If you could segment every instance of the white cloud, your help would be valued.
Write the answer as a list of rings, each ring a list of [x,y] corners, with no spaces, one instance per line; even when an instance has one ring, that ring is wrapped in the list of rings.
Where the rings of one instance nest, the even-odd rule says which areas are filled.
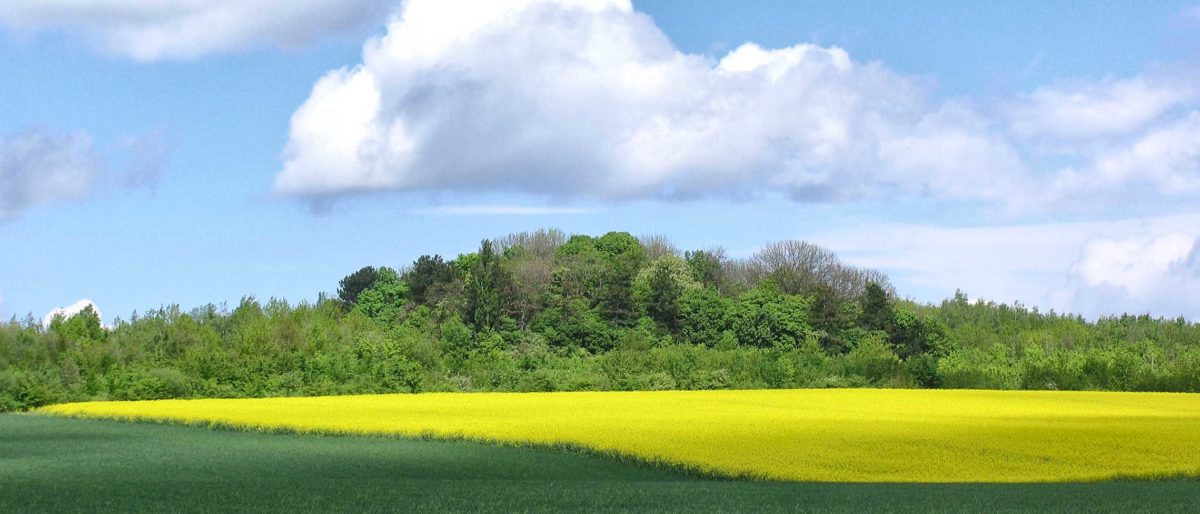
[[[1198,283],[1194,276],[1200,261],[1182,261],[1200,232],[1200,214],[1103,221],[1047,223],[998,226],[955,227],[894,223],[869,223],[831,227],[827,230],[799,236],[830,248],[853,264],[887,271],[902,293],[914,295],[918,300],[936,302],[961,289],[973,297],[1003,302],[1021,301],[1027,305],[1088,316],[1146,312],[1169,316],[1184,314],[1200,320],[1196,302],[1200,296],[1176,294]],[[1188,283],[1186,270],[1191,268],[1193,277]],[[1181,285],[1175,292],[1167,286]]]
[[[363,191],[519,192],[552,197],[587,197],[609,199],[751,196],[772,190],[800,201],[929,197],[1003,206],[1009,213],[1044,211],[1070,205],[1102,210],[1108,202],[1152,205],[1165,196],[1176,200],[1200,197],[1196,158],[1200,89],[1194,71],[1158,67],[1129,78],[1059,82],[1013,98],[935,101],[926,79],[894,73],[879,63],[857,62],[841,48],[801,44],[772,50],[748,42],[718,58],[679,52],[651,20],[623,0],[507,0],[478,4],[456,0],[409,0],[391,21],[385,35],[366,42],[361,65],[332,71],[318,81],[307,101],[295,112],[274,191],[319,202]],[[1105,201],[1074,202],[1081,192]]]
[[[1194,231],[1122,238],[1102,238],[1091,241],[1084,246],[1081,258],[1073,265],[1070,284],[1056,295],[1090,315],[1112,314],[1112,305],[1122,305],[1124,311],[1134,313],[1151,313],[1162,316],[1182,316],[1194,320],[1200,320],[1200,233]]]
[[[49,326],[54,317],[60,315],[65,318],[69,318],[78,313],[90,305],[102,321],[102,313],[92,300],[84,298],[77,301],[65,307],[60,307],[53,309],[43,317],[43,326]]]
[[[54,134],[37,130],[32,130],[10,135],[0,134],[0,222],[12,218],[30,208],[48,204],[79,200],[89,195],[93,184],[103,172],[103,167],[88,135],[83,133],[67,134]]]
[[[125,187],[154,187],[164,173],[167,150],[160,132],[138,137],[128,137],[119,151],[107,157],[118,157],[125,161],[121,171],[114,171],[107,165],[104,153],[96,148],[90,136],[84,132],[60,134],[38,129],[30,129],[10,135],[0,134],[0,222],[12,219],[30,209],[53,204],[79,201],[91,196],[100,184],[113,181]]]
[[[266,45],[287,47],[304,44],[323,36],[353,32],[382,23],[388,11],[395,6],[396,0],[38,0],[5,0],[0,6],[0,24],[21,31],[55,30],[71,34],[83,34],[105,51],[141,60],[179,59]]]
[[[442,215],[558,215],[591,214],[599,211],[588,208],[523,206],[515,205],[468,205],[466,206],[446,206],[423,210],[417,212]]]
[[[483,4],[454,1],[413,0],[406,3],[384,36],[366,43],[362,65],[330,72],[317,83],[309,99],[294,113],[283,168],[275,180],[275,191],[314,199],[372,190],[518,191],[556,197],[565,195],[609,198],[680,197],[753,193],[772,188],[799,199],[833,199],[893,195],[925,195],[997,201],[1011,195],[1027,171],[1013,148],[989,131],[988,122],[960,104],[930,105],[924,80],[898,75],[877,64],[854,62],[844,50],[803,44],[776,50],[745,43],[718,60],[679,52],[648,17],[635,11],[627,0],[596,0],[587,2],[506,0]]]
[[[1199,92],[1191,83],[1167,76],[1153,76],[1145,74],[1126,79],[1108,79],[1097,81],[1072,81],[1041,87],[1016,102],[1004,104],[1014,132],[1023,137],[1050,137],[1069,140],[1134,133],[1173,109],[1195,100]]]
[[[1200,191],[1200,111],[1192,111],[1181,117],[1146,129],[1123,143],[1104,146],[1092,152],[1091,158],[1080,166],[1063,168],[1044,191],[1052,197],[1063,198],[1113,196],[1132,201],[1154,201],[1165,197],[1196,196]]]

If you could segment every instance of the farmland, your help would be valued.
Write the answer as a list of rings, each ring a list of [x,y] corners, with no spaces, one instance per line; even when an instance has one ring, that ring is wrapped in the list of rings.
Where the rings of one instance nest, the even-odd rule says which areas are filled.
[[[1200,483],[1182,480],[1049,484],[914,484],[794,483],[716,480],[576,453],[530,448],[509,448],[458,441],[447,442],[376,437],[335,437],[256,433],[177,426],[0,414],[0,511],[175,512],[248,511],[260,512],[331,511],[392,511],[557,512],[586,509],[596,511],[894,512],[1069,511],[1106,512],[1179,512],[1194,506]]]
[[[43,408],[43,412],[73,416],[225,425],[245,429],[366,435],[423,436],[541,446],[570,446],[724,476],[814,482],[1039,482],[1200,476],[1200,395],[1140,393],[883,390],[766,390],[747,391],[425,394],[376,395],[306,398],[175,400],[65,404]]]

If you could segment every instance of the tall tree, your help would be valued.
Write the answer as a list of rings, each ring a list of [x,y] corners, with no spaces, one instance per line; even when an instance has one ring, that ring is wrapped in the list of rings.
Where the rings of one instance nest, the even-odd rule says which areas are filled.
[[[643,312],[662,326],[674,333],[679,331],[680,309],[680,297],[688,290],[701,287],[691,276],[691,271],[683,260],[669,253],[652,262],[639,273],[634,285],[635,296]]]
[[[723,280],[723,263],[725,259],[725,252],[723,248],[717,247],[709,250],[703,250],[689,251],[685,253],[685,258],[694,278],[703,285],[721,290]]]
[[[867,283],[864,291],[859,299],[862,309],[860,317],[860,325],[869,330],[887,330],[893,317],[891,302],[886,291],[879,283],[872,281]]]
[[[359,294],[355,309],[382,323],[392,323],[397,319],[409,297],[409,288],[400,278],[396,271],[387,267],[383,267],[378,270],[378,278],[373,285]]]
[[[366,266],[345,277],[339,281],[338,296],[343,305],[347,308],[352,308],[357,302],[358,297],[361,292],[371,287],[379,278],[379,270],[372,266]]]
[[[467,297],[466,312],[467,321],[471,324],[476,333],[486,329],[496,329],[499,325],[504,306],[503,302],[504,298],[503,293],[507,287],[508,274],[494,250],[490,240],[483,240],[467,281],[466,293]]]
[[[596,248],[604,254],[604,270],[597,300],[597,308],[606,319],[620,325],[632,324],[637,311],[633,293],[633,282],[639,271],[645,258],[645,250],[640,241],[627,232],[610,232],[596,239]]]
[[[423,305],[429,304],[431,290],[436,290],[439,286],[453,281],[456,273],[452,264],[444,261],[440,255],[422,255],[414,262],[412,267],[405,275],[405,280],[408,284],[411,297],[415,303]]]

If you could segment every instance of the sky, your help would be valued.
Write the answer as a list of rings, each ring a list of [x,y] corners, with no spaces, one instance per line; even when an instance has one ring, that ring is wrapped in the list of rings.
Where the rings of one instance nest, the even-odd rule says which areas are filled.
[[[422,254],[473,252],[481,239],[552,226],[573,233],[666,234],[684,250],[723,245],[732,256],[748,256],[766,242],[798,238],[829,247],[848,262],[888,272],[901,296],[932,303],[955,294],[1095,317],[1127,312],[1200,320],[1200,3],[1189,1],[978,2],[567,0],[256,0],[9,0],[0,5],[0,318],[35,316],[93,301],[107,320],[166,305],[236,304],[243,295],[299,301],[335,290],[338,279],[364,265],[403,266]]]

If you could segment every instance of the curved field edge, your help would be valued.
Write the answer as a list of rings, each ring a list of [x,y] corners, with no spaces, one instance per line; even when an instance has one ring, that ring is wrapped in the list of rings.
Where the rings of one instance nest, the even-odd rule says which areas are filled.
[[[158,423],[127,423],[35,415],[0,415],[0,512],[392,512],[399,510],[414,512],[982,512],[1185,512],[1193,510],[1200,491],[1200,481],[1138,481],[1038,484],[902,484],[798,483],[700,479],[564,452],[496,447],[463,442],[404,440],[387,437],[326,437],[206,429]]]
[[[271,434],[322,437],[380,438],[409,441],[462,442],[490,445],[505,448],[523,448],[576,453],[592,457],[641,466],[694,478],[710,480],[745,480],[763,482],[792,483],[797,481],[781,480],[763,474],[747,473],[736,474],[673,461],[649,459],[635,454],[607,449],[598,449],[570,442],[544,443],[528,441],[516,441],[429,432],[412,435],[392,433],[368,433],[338,430],[329,430],[283,427],[254,426],[212,421],[189,421],[144,417],[126,417],[80,414],[64,414],[44,411],[10,415],[44,416],[76,419],[170,426],[241,433]],[[1106,477],[1080,480],[1058,481],[1021,482],[1014,483],[1097,483],[1131,481],[1195,481],[1200,479],[1200,471],[1193,473],[1175,473],[1132,475],[1118,474]],[[916,482],[879,482],[807,481],[804,483],[891,484],[910,484]],[[1015,482],[930,482],[940,484],[1002,484]]]
[[[362,435],[479,442],[504,446],[554,448],[661,467],[690,475],[717,478],[817,482],[1016,483],[1183,479],[1200,477],[1200,395],[1111,393],[873,390],[792,390],[608,393],[468,393],[220,400],[180,400],[67,404],[43,408],[39,412],[79,417],[177,423],[249,431],[336,435]],[[831,424],[850,436],[841,440],[822,440]],[[911,462],[896,462],[895,455],[911,456]],[[799,460],[778,459],[785,454]],[[875,446],[863,451],[864,442]]]
[[[677,462],[650,459],[630,453],[614,450],[598,449],[572,442],[543,443],[528,441],[517,441],[430,432],[411,434],[380,432],[376,433],[310,428],[275,426],[261,426],[214,421],[195,421],[168,419],[140,416],[136,417],[81,414],[65,414],[43,409],[23,413],[9,413],[14,416],[34,416],[170,426],[241,433],[269,434],[303,436],[377,439],[381,438],[403,441],[460,442],[489,445],[503,448],[526,449],[537,449],[572,453],[655,469],[687,477],[710,480],[744,480],[780,482],[761,475],[749,474],[732,474]],[[1143,480],[1139,477],[1127,477],[1132,480]],[[1187,479],[1191,477],[1180,476],[1174,478]]]

